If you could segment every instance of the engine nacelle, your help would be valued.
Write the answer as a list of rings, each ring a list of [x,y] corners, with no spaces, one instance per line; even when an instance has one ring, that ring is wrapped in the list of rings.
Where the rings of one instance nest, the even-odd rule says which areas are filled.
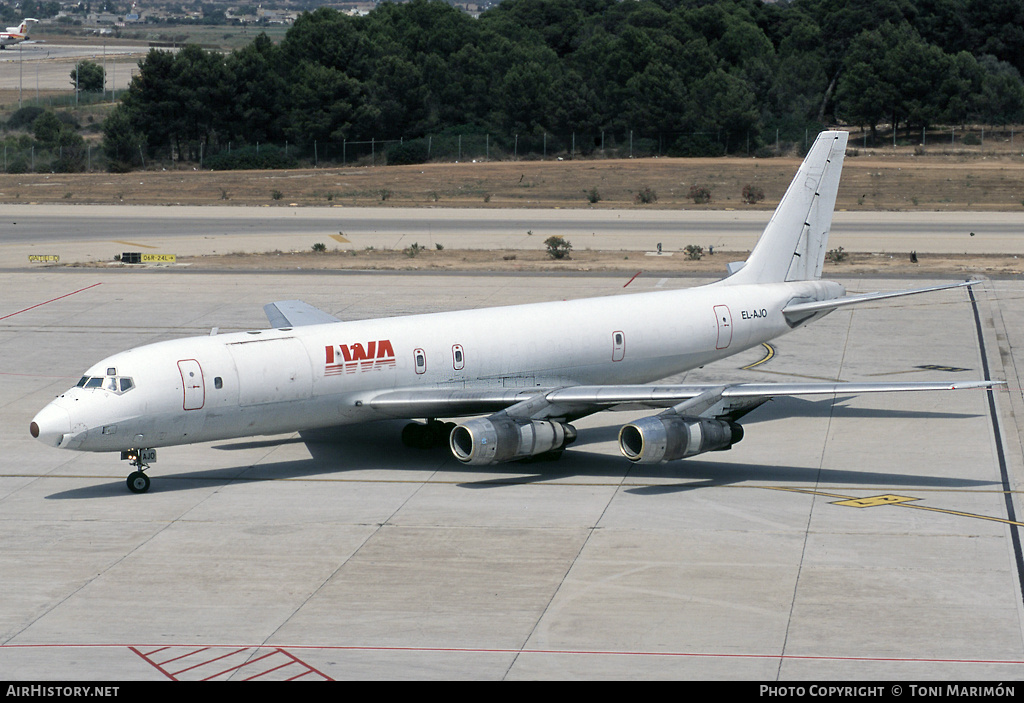
[[[487,465],[508,462],[563,448],[576,439],[576,431],[571,425],[547,420],[522,420],[509,417],[492,416],[487,418],[474,419],[458,425],[451,431],[450,446],[455,457],[465,463],[473,465]]]
[[[663,414],[642,419],[622,427],[619,434],[620,451],[631,461],[647,464],[679,459],[711,451],[727,450],[743,438],[742,426],[730,421],[668,414]]]

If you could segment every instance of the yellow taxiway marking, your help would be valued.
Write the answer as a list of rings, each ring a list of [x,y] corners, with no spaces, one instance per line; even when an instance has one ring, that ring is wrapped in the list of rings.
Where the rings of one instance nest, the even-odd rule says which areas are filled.
[[[809,375],[778,371],[774,371],[763,369],[758,369],[760,372],[785,376],[833,382],[837,382],[839,379],[834,378]],[[776,354],[775,350],[769,343],[762,343],[761,346],[765,348],[766,352],[765,356],[761,359],[751,364],[741,367],[741,370],[750,370],[760,366],[773,358]]]
[[[794,492],[840,499],[832,502],[832,504],[859,508],[889,505],[927,511],[997,522],[1011,525],[1024,526],[1024,523],[1002,518],[916,504],[913,502],[921,499],[887,494],[865,498],[858,498],[851,496],[809,489],[800,489],[775,486],[764,486],[771,490]]]
[[[835,501],[832,504],[860,508],[873,507],[881,505],[888,505],[920,500],[919,498],[900,496],[889,494],[862,498],[858,498]]]
[[[156,249],[160,247],[119,240],[113,240],[113,242],[127,246],[138,247],[143,248]]]
[[[328,235],[333,239],[341,243],[351,243],[347,238],[340,234],[336,235]]]
[[[915,366],[913,369],[876,373],[866,374],[866,376],[885,376],[924,372],[925,371],[939,371],[952,373],[971,370],[967,368],[933,364]]]
[[[765,348],[766,352],[765,356],[758,361],[743,367],[741,367],[741,370],[748,370],[765,363],[774,357],[775,351],[771,345],[763,342],[761,346]]]

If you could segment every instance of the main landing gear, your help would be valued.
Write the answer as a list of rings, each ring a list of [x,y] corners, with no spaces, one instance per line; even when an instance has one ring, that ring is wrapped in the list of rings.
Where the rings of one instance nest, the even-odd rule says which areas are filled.
[[[156,451],[152,449],[135,449],[121,452],[121,459],[129,462],[136,470],[129,474],[126,481],[128,489],[134,493],[139,494],[147,492],[150,487],[150,479],[144,472],[149,466],[149,462],[156,462]]]
[[[420,449],[430,449],[440,446],[446,446],[455,423],[438,421],[430,418],[426,423],[412,422],[404,427],[401,436],[403,444],[408,447]]]

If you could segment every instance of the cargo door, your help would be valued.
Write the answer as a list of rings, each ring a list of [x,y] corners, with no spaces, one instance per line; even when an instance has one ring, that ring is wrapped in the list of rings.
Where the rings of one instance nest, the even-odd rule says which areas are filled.
[[[312,369],[308,355],[302,343],[296,338],[280,338],[230,344],[226,346],[238,372],[239,405],[248,406],[307,399],[312,396]]]

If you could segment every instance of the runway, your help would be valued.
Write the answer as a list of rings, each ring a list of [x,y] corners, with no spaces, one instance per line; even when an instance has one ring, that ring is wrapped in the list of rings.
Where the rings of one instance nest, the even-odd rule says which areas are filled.
[[[138,72],[138,62],[149,50],[148,46],[102,45],[66,45],[46,43],[17,44],[0,52],[0,90],[20,91],[24,99],[35,98],[38,90],[47,93],[54,91],[65,91],[73,96],[74,86],[71,77],[76,62],[85,60],[104,66],[106,71],[106,89],[125,90],[128,86],[133,74]]]
[[[30,417],[95,361],[113,352],[161,339],[266,327],[262,303],[297,297],[345,319],[621,293],[621,282],[605,277],[212,274],[29,270],[1,271],[0,368],[0,574],[0,677],[8,680],[375,679],[500,679],[977,680],[1008,681],[1024,676],[1024,610],[1018,529],[1024,452],[1021,445],[1024,290],[1019,281],[990,281],[974,288],[974,302],[964,289],[841,311],[777,341],[771,360],[744,370],[766,354],[759,348],[676,379],[696,382],[830,379],[865,381],[993,378],[1007,380],[1007,390],[885,395],[773,401],[748,416],[744,441],[731,450],[648,469],[629,465],[614,445],[619,426],[648,412],[603,413],[577,422],[580,439],[559,461],[476,469],[462,466],[446,453],[402,448],[391,425],[306,444],[294,436],[262,437],[161,450],[149,494],[130,495],[123,486],[127,468],[117,457],[50,450],[28,435]],[[928,285],[924,281],[845,280],[851,293]],[[698,285],[693,279],[639,279],[630,291]]]
[[[115,206],[114,205],[8,205],[0,222],[0,267],[25,265],[29,254],[54,254],[64,263],[106,261],[129,249],[185,256],[240,251],[308,251],[314,243],[325,242],[334,247],[340,235],[351,248],[403,249],[415,241],[429,248],[439,243],[448,248],[544,250],[546,237],[556,234],[568,238],[576,249],[654,251],[660,242],[665,251],[681,251],[690,243],[725,251],[745,252],[751,249],[772,214],[766,211],[590,210],[541,210],[317,207],[287,208]],[[836,212],[830,244],[855,252],[983,253],[1024,254],[1024,213]]]

